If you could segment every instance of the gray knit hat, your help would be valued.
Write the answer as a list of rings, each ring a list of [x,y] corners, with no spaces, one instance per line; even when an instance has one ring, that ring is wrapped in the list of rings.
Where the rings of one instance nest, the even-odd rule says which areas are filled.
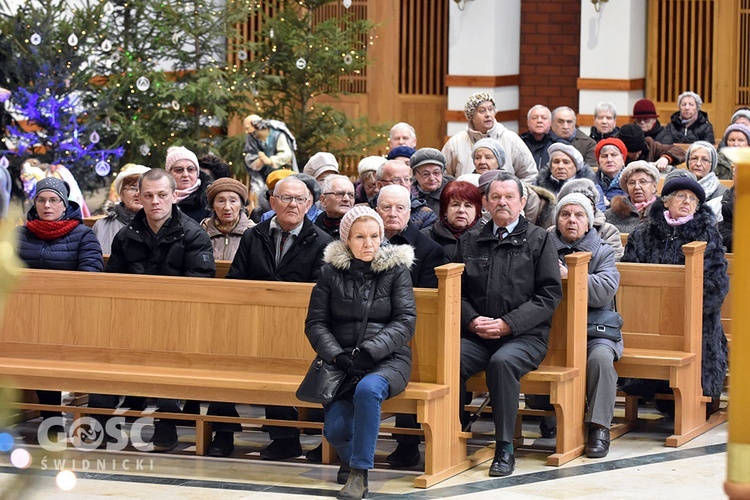
[[[647,174],[655,184],[659,182],[660,174],[657,168],[651,163],[641,160],[640,160],[629,163],[621,172],[620,181],[620,186],[627,194],[627,183],[631,175],[637,172],[642,172]]]
[[[710,143],[706,141],[696,141],[690,145],[687,151],[686,156],[686,163],[688,163],[692,153],[698,148],[702,148],[706,150],[709,154],[710,159],[711,163],[711,167],[710,172],[714,171],[717,165],[718,159],[718,155],[716,150],[714,146]]]
[[[472,160],[477,150],[483,148],[489,149],[493,153],[497,160],[498,164],[498,169],[502,169],[506,162],[506,154],[501,144],[495,139],[487,137],[479,140],[475,143],[472,149]]]
[[[582,178],[580,179],[572,179],[564,183],[557,196],[558,203],[563,198],[569,194],[576,193],[582,194],[588,198],[594,206],[599,202],[600,195],[593,181],[586,178]]]
[[[495,102],[493,98],[489,93],[485,92],[477,92],[469,97],[465,105],[465,115],[468,121],[472,120],[476,109],[482,102],[489,101],[495,106]]]
[[[728,126],[724,133],[723,139],[723,143],[726,144],[728,136],[731,132],[740,132],[746,136],[748,143],[750,143],[750,127],[740,124],[733,124]]]
[[[589,198],[581,193],[570,193],[558,201],[555,210],[555,225],[557,225],[558,216],[562,208],[567,205],[574,204],[578,205],[583,208],[586,213],[588,221],[589,230],[593,229],[594,217],[593,206]]]
[[[576,167],[576,172],[580,171],[583,168],[584,162],[583,156],[581,154],[575,147],[569,144],[558,142],[559,143],[554,143],[548,147],[547,151],[550,158],[550,164],[553,152],[561,152],[565,154],[570,157],[573,161]]]
[[[34,197],[34,202],[41,192],[48,191],[55,193],[63,202],[67,210],[69,203],[68,199],[70,191],[69,183],[55,177],[46,177],[36,183],[36,191]]]
[[[750,121],[750,109],[742,108],[744,109],[739,109],[732,115],[731,120],[731,124],[735,124],[737,119],[741,117],[743,117]]]

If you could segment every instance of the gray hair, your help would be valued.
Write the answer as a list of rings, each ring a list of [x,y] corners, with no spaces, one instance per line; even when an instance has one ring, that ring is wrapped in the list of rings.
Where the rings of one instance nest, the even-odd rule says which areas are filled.
[[[490,180],[486,187],[484,192],[485,198],[489,199],[489,193],[492,183],[498,181],[513,181],[517,184],[519,196],[522,197],[526,196],[525,186],[520,179],[511,173],[503,170],[497,170],[496,176]]]
[[[527,113],[527,121],[530,120],[532,114],[535,110],[540,109],[546,110],[547,113],[551,118],[552,114],[548,107],[545,106],[540,104],[535,104],[537,105],[532,106]]]
[[[573,117],[574,125],[576,124],[577,119],[575,111],[571,108],[567,106],[559,106],[552,111],[552,115],[551,116],[552,120],[554,120],[557,114],[562,111],[568,111],[572,113],[573,113]]]
[[[378,196],[378,206],[380,206],[383,194],[392,194],[397,196],[402,199],[407,207],[411,207],[411,195],[408,189],[402,185],[396,184],[391,184],[384,187],[380,189]]]
[[[682,100],[686,97],[691,97],[695,100],[696,104],[697,110],[700,110],[703,103],[702,98],[696,93],[692,91],[685,91],[679,95],[677,100],[678,106],[680,105]]]
[[[376,174],[376,180],[382,180],[385,174],[385,170],[387,169],[388,165],[392,165],[395,164],[399,166],[405,165],[404,164],[402,161],[396,160],[389,160],[384,163],[378,167]],[[408,163],[406,165],[408,168]]]
[[[291,183],[298,183],[305,187],[306,193],[310,194],[309,190],[306,183],[299,178],[293,175],[284,178],[280,180],[275,184],[273,194],[279,192],[280,187],[286,184]]]
[[[329,192],[333,189],[333,185],[335,181],[344,181],[348,182],[353,186],[350,179],[346,176],[342,175],[337,175],[333,174],[335,175],[330,175],[325,178],[321,187],[322,194]]]
[[[416,132],[413,126],[405,122],[398,122],[390,129],[389,134],[389,138],[392,138],[393,135],[396,130],[404,128],[404,129],[408,129],[411,133],[412,137],[416,139]]]
[[[616,110],[614,106],[611,102],[603,101],[597,104],[594,109],[594,117],[597,117],[601,112],[609,111],[612,115],[615,120],[617,118],[617,114]]]

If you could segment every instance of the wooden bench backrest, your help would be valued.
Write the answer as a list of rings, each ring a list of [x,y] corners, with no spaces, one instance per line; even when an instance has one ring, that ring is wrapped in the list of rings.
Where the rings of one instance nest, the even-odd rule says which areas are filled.
[[[100,361],[114,364],[240,371],[292,374],[305,372],[315,355],[303,331],[312,284],[211,279],[33,270],[25,270],[16,288],[8,297],[0,338],[1,356],[72,361]],[[417,332],[413,341],[415,354],[412,381],[444,383],[452,375],[438,363],[457,355],[458,317],[460,313],[460,275],[464,266],[450,263],[438,270],[440,289],[415,289],[418,316]]]
[[[621,276],[619,289],[617,295],[617,307],[624,320],[623,331],[624,344],[626,348],[656,349],[689,352],[700,354],[701,340],[703,289],[703,254],[706,246],[705,242],[692,242],[682,247],[686,257],[685,265],[662,265],[619,262],[617,266]]]
[[[592,255],[588,253],[575,253],[565,257],[569,274],[567,279],[563,279],[563,298],[553,314],[547,353],[540,366],[574,367],[585,368],[586,358],[586,327],[588,288],[588,264]]]

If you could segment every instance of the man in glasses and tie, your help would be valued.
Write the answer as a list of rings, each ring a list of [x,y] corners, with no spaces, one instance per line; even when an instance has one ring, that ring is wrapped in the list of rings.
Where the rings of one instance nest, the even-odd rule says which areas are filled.
[[[227,275],[231,279],[300,282],[315,282],[323,263],[323,250],[333,239],[305,216],[313,201],[306,183],[293,175],[279,180],[270,199],[270,204],[275,213],[273,217],[247,230],[243,235],[237,252]],[[272,443],[261,451],[261,457],[268,460],[280,460],[296,457],[302,454],[299,438],[299,428],[267,426]],[[217,432],[209,448],[209,454],[223,456],[230,454],[233,448],[233,429]],[[266,406],[266,419],[297,420],[297,411],[293,407]],[[238,416],[232,403],[214,403],[209,408],[209,414],[215,415]]]
[[[538,367],[546,354],[552,315],[562,297],[562,288],[556,251],[549,235],[545,230],[532,224],[521,214],[526,202],[520,180],[510,173],[498,170],[496,177],[488,183],[482,203],[493,219],[479,231],[470,231],[461,236],[456,255],[457,261],[465,263],[462,285],[462,301],[461,378],[462,384],[475,373],[485,371],[491,401],[496,432],[496,453],[489,472],[489,476],[506,476],[513,473],[515,464],[513,441],[520,391],[520,377]]]

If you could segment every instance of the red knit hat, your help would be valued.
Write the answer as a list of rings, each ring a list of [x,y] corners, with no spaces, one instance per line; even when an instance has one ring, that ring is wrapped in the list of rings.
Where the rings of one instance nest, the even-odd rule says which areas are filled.
[[[633,111],[633,119],[644,118],[658,118],[659,115],[656,113],[656,109],[654,104],[651,100],[643,98],[637,101],[634,106]]]
[[[627,157],[628,151],[626,146],[623,141],[617,138],[608,138],[602,140],[598,142],[595,148],[595,156],[598,160],[599,154],[602,148],[608,145],[614,146],[618,148],[624,157]]]

